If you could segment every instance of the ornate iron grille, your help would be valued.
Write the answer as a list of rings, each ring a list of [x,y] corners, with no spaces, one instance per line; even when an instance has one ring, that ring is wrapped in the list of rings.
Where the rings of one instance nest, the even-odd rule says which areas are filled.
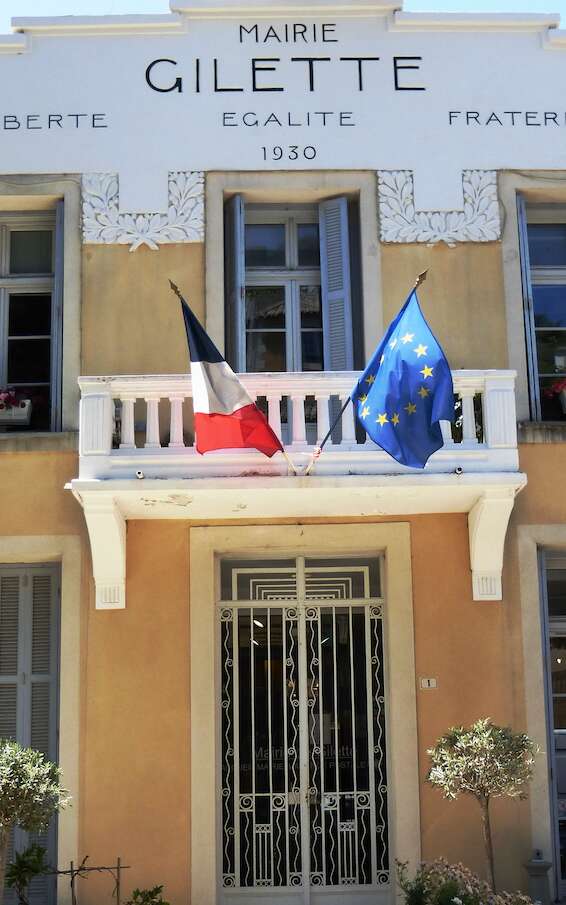
[[[222,578],[224,602],[220,605],[222,780],[222,886],[235,888],[320,886],[381,886],[389,882],[383,635],[378,563],[356,560],[297,560],[283,565],[260,563],[223,563]]]

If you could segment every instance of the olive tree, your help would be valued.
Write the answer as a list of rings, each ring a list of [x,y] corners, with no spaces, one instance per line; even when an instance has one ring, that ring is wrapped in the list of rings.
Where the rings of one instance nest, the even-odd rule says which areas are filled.
[[[502,727],[492,724],[489,719],[481,719],[468,728],[451,728],[428,752],[432,761],[427,778],[428,782],[440,788],[447,799],[456,799],[461,793],[473,796],[480,804],[482,825],[489,879],[492,889],[496,892],[493,846],[490,819],[490,802],[493,797],[504,796],[521,799],[526,797],[526,787],[532,776],[534,757],[538,749],[526,734],[513,732],[509,727]]]
[[[68,803],[68,794],[60,785],[60,771],[58,766],[48,761],[41,752],[30,748],[25,748],[12,741],[0,740],[0,905],[3,900],[7,855],[11,832],[17,826],[27,832],[39,832],[46,829],[52,816]]]

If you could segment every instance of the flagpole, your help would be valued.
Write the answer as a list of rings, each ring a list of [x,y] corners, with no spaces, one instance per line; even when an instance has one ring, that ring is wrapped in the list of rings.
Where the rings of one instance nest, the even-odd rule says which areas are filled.
[[[320,456],[325,445],[341,419],[348,405],[352,401],[350,396],[349,396],[319,446],[314,449],[310,463],[302,474],[309,475],[315,463]],[[428,272],[428,268],[419,274],[414,283],[412,291],[415,291],[426,280]]]

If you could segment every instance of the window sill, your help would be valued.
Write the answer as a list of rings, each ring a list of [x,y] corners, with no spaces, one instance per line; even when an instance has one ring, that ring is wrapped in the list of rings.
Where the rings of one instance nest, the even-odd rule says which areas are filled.
[[[0,433],[0,453],[11,452],[33,452],[46,451],[50,452],[67,451],[77,452],[78,448],[78,431],[48,432],[40,432],[22,431],[20,432]]]
[[[529,421],[518,424],[518,439],[519,443],[566,443],[566,421],[562,422],[542,422]]]

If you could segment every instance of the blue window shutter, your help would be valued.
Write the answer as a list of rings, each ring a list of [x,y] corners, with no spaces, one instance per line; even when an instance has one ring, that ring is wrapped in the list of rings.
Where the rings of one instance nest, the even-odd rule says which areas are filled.
[[[323,308],[324,362],[326,371],[353,370],[353,352],[351,294],[349,239],[348,214],[348,202],[344,196],[319,203],[319,214],[322,299]]]
[[[538,371],[538,359],[536,343],[533,296],[530,269],[530,257],[529,253],[527,215],[525,200],[522,194],[517,194],[517,209],[519,232],[519,241],[522,285],[523,293],[525,334],[529,384],[529,397],[532,420],[541,421],[541,408],[539,394]]]
[[[225,251],[225,334],[226,358],[237,372],[245,372],[245,319],[244,304],[245,282],[245,213],[244,200],[241,195],[235,195],[225,203],[225,229],[224,233]]]
[[[64,274],[64,200],[58,200],[56,207],[56,212],[54,242],[54,282],[52,306],[52,336],[51,391],[52,395],[51,406],[51,429],[57,431],[62,429],[62,388],[63,324],[63,296]]]
[[[41,751],[52,761],[58,761],[57,729],[58,697],[58,621],[59,586],[57,567],[7,566],[0,568],[0,737],[13,738],[21,744]],[[35,843],[47,848],[47,860],[52,864],[56,864],[56,820],[53,820],[47,831],[40,834],[27,834],[17,827],[10,842],[9,861],[13,856],[14,847],[18,852]],[[55,905],[56,878],[46,876],[35,879],[30,886],[29,905]],[[15,894],[7,891],[4,900],[6,905],[15,905]]]

